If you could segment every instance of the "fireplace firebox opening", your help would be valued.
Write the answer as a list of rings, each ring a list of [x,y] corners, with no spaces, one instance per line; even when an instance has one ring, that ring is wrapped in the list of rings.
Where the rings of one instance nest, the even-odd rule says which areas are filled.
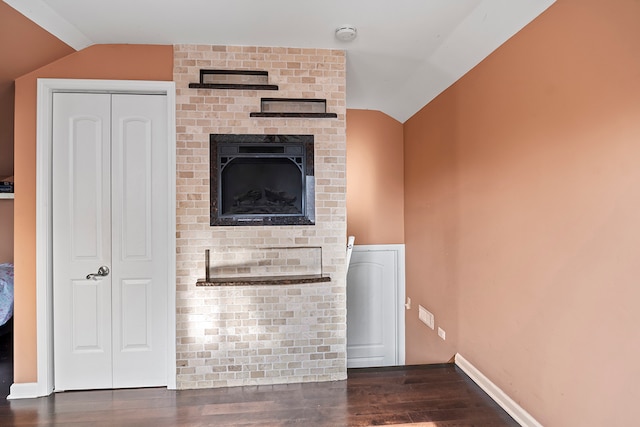
[[[244,225],[313,225],[315,221],[315,188],[313,160],[314,156],[314,135],[210,134],[210,225],[215,226]]]

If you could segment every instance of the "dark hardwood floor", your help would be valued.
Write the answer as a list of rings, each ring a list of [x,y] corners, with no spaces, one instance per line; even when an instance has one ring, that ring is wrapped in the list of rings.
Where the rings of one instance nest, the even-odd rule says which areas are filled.
[[[216,389],[171,391],[163,388],[72,392],[59,393],[45,398],[0,402],[0,426],[136,426],[142,427],[187,426],[191,427],[218,426],[286,426],[293,425],[333,427],[408,424],[437,427],[482,426],[514,426],[518,425],[461,371],[453,365],[429,365],[410,367],[349,370],[349,379],[345,381],[268,386],[257,386]]]

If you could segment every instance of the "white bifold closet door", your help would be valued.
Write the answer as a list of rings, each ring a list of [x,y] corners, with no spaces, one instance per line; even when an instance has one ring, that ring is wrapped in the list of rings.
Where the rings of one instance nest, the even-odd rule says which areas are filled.
[[[167,305],[168,279],[166,271],[168,214],[167,209],[167,122],[166,95],[150,95],[89,93],[54,93],[53,109],[52,198],[53,222],[54,382],[56,391],[82,389],[160,386],[167,384]]]

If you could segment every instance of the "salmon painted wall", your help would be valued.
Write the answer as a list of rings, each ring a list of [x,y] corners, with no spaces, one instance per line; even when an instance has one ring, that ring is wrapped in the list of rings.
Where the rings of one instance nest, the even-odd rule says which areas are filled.
[[[633,0],[560,0],[405,124],[405,199],[408,295],[418,292],[436,301],[436,321],[440,311],[454,320],[458,351],[545,426],[569,426],[636,425],[640,416],[639,395],[640,323],[640,258],[640,54],[640,2]],[[412,353],[413,362],[430,356]],[[451,295],[439,296],[444,288]]]
[[[14,230],[15,234],[14,256],[15,264],[15,303],[14,382],[19,383],[33,382],[37,380],[36,357],[36,292],[35,283],[36,271],[35,267],[36,165],[36,90],[37,78],[115,79],[171,81],[173,77],[173,47],[153,45],[96,45],[70,55],[17,79],[15,91],[15,169],[16,189]]]
[[[18,12],[6,3],[0,1],[0,60],[2,64],[0,68],[0,178],[13,174],[13,127],[14,79],[24,74],[73,52],[74,50]]]
[[[437,98],[404,124],[405,158],[405,224],[406,296],[412,300],[412,308],[405,313],[406,364],[443,363],[449,361],[456,353],[458,337],[458,273],[459,269],[457,251],[459,236],[457,150],[456,141],[460,131],[456,119],[455,86]],[[427,328],[418,318],[418,305],[422,305],[434,314],[435,330]],[[446,341],[441,340],[436,333],[438,326],[446,332]]]
[[[404,244],[404,175],[403,152],[403,127],[401,123],[380,111],[347,109],[346,121],[347,125],[347,234],[356,236],[355,245],[388,244]]]
[[[14,79],[24,74],[73,52],[74,50],[38,26],[5,3],[0,1],[0,81],[0,178],[13,175],[14,119]],[[0,263],[13,261],[13,201],[0,201]]]

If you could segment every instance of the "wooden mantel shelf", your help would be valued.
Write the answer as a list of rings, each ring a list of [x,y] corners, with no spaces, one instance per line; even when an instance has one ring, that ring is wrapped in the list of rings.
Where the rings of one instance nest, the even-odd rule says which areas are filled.
[[[246,286],[269,285],[286,285],[328,282],[332,279],[328,276],[322,275],[290,275],[288,276],[268,276],[246,277],[211,278],[207,281],[206,279],[199,279],[196,284],[196,286],[208,287],[229,286]]]

